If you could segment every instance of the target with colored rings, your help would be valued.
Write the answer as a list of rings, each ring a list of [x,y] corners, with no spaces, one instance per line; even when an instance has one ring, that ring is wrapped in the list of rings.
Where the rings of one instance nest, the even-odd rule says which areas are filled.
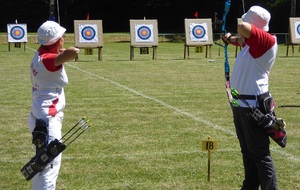
[[[10,34],[13,39],[18,40],[22,39],[25,35],[25,32],[23,28],[19,26],[13,26],[15,27],[11,28]]]
[[[96,33],[93,27],[87,26],[83,28],[81,32],[82,37],[86,40],[91,40],[95,38],[96,34]]]
[[[143,26],[141,27],[137,30],[137,34],[140,39],[145,40],[149,39],[151,36],[151,31],[147,26]]]
[[[196,25],[192,30],[192,33],[195,38],[199,39],[204,37],[206,33],[205,29],[204,27],[200,25]]]
[[[300,25],[299,23],[296,30],[299,35],[300,35]]]

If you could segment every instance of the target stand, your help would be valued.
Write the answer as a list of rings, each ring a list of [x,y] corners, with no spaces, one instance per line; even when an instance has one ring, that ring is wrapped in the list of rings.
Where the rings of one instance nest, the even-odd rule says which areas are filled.
[[[140,48],[140,53],[141,54],[149,54],[147,53],[141,53],[141,52],[145,52],[146,50],[145,49],[151,48],[153,49],[152,53],[153,51],[152,55],[152,59],[155,60],[157,59],[157,46],[135,46],[131,45],[130,48],[130,60],[134,60],[134,48]],[[147,51],[148,52],[148,49]]]
[[[26,42],[8,42],[8,51],[12,50],[11,49],[11,44],[14,44],[14,47],[17,48],[21,48],[21,47],[23,43],[23,48],[25,52],[26,50]]]
[[[11,51],[11,44],[14,44],[14,47],[17,48],[21,48],[21,46],[23,43],[24,51],[26,51],[27,35],[27,25],[25,24],[7,24],[7,31],[8,47],[8,51]]]
[[[189,59],[190,51],[190,47],[201,48],[204,46],[194,45],[187,45],[185,42],[184,47],[184,59],[186,59],[186,55],[187,55]],[[204,45],[205,47],[205,58],[206,58],[208,57],[208,53],[209,51],[209,58],[213,57],[211,55],[211,46],[213,45]]]
[[[80,49],[84,49],[85,51],[85,55],[92,55],[93,49],[98,49],[98,60],[102,62],[102,57],[103,39],[103,35],[102,20],[74,20],[74,27],[75,47],[76,47]],[[75,57],[75,61],[79,61],[79,56]]]
[[[134,60],[134,52],[135,48],[140,48],[140,54],[148,54],[148,48],[152,48],[153,52],[152,55],[152,59],[155,60],[157,59],[158,36],[158,33],[157,20],[148,20],[144,19],[142,20],[130,20],[130,35],[131,39],[130,48],[130,60]]]
[[[205,58],[207,58],[208,57],[208,53],[209,51],[209,58],[211,58],[211,47],[213,43],[212,34],[212,24],[211,19],[186,19],[184,20],[185,24],[185,34],[184,55],[184,59],[189,58],[190,52],[189,48],[192,47],[196,47],[194,48],[206,46],[205,47]]]
[[[289,46],[292,46],[292,56],[294,56],[294,45],[299,45],[299,52],[300,50],[300,17],[290,17],[289,20],[289,28],[288,41],[286,45],[287,45],[286,53],[286,57],[288,57],[289,51]]]

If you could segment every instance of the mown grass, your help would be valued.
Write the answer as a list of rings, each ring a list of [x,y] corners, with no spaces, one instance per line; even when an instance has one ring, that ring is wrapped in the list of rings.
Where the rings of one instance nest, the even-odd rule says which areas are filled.
[[[239,189],[243,179],[243,169],[240,151],[233,125],[231,112],[228,104],[224,86],[223,61],[223,52],[218,56],[219,47],[214,45],[212,49],[212,58],[205,58],[204,53],[197,54],[191,49],[190,59],[183,60],[183,43],[159,43],[157,60],[151,60],[152,49],[148,55],[140,55],[136,48],[135,53],[135,61],[129,61],[129,43],[112,43],[106,42],[103,49],[103,61],[99,62],[96,54],[88,56],[81,51],[78,62],[71,61],[65,65],[69,78],[69,85],[65,88],[67,101],[63,132],[68,131],[82,116],[88,116],[93,127],[63,152],[63,161],[57,185],[57,190],[102,189],[133,189],[137,190],[178,189],[208,189],[217,190]],[[1,125],[0,189],[30,189],[30,183],[25,180],[19,170],[34,155],[31,143],[31,137],[26,126],[30,105],[31,86],[30,88],[29,69],[30,61],[37,44],[27,44],[27,50],[13,48],[8,52],[7,45],[3,44],[0,47],[0,62],[1,114],[0,121]],[[299,61],[300,53],[296,51],[294,57],[285,57],[286,46],[280,46],[277,61],[270,76],[271,90],[277,105],[276,109],[277,115],[287,120],[288,144],[284,150],[272,142],[272,153],[276,166],[280,189],[300,189],[300,180],[299,125],[300,88]],[[207,181],[207,152],[201,151],[201,142],[209,137],[218,142],[218,150],[211,155],[211,180]],[[234,60],[234,48],[229,48],[229,60],[232,66]]]

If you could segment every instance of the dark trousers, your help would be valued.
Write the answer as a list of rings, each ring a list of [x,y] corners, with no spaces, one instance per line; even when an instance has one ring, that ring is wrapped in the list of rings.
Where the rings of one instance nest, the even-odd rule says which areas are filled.
[[[258,190],[259,186],[261,187],[261,190],[276,190],[278,189],[276,173],[274,164],[272,158],[270,154],[269,145],[270,143],[269,138],[262,129],[258,127],[256,122],[251,119],[247,114],[248,114],[250,110],[249,108],[235,107],[233,109],[233,117],[237,135],[240,145],[243,159],[245,178],[243,182],[243,186],[241,190]]]

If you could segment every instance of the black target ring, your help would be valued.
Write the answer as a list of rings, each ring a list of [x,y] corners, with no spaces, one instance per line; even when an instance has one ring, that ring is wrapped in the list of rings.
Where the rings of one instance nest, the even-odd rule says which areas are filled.
[[[138,37],[143,40],[146,40],[150,38],[152,33],[151,34],[151,29],[150,31],[149,27],[145,26],[143,26],[139,28],[137,32]]]
[[[89,26],[85,27],[84,27],[81,32],[82,37],[86,40],[91,40],[95,38],[96,34],[96,33],[93,27]]]
[[[16,40],[20,40],[21,39],[25,36],[25,32],[23,28],[19,26],[13,26],[15,27],[11,28],[10,33],[11,37]]]
[[[204,37],[206,33],[205,29],[204,27],[200,25],[196,25],[192,30],[192,33],[195,38],[200,39]]]

